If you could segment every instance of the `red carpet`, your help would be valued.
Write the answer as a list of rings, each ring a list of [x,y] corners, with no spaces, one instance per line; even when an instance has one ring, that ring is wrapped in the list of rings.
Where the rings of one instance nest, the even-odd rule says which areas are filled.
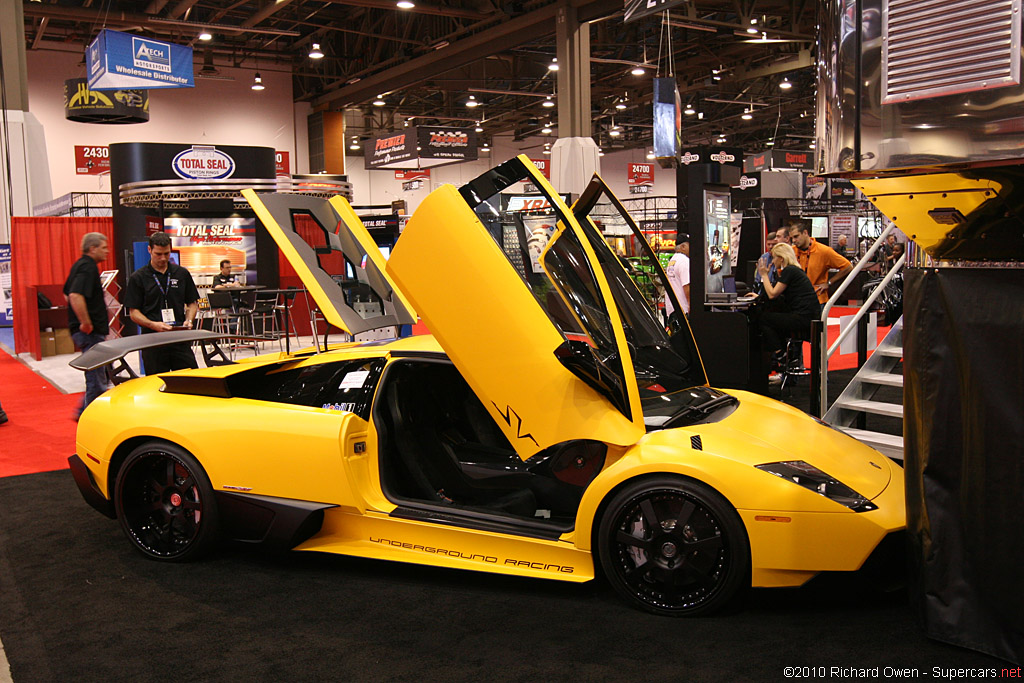
[[[0,427],[0,477],[33,473],[67,468],[67,458],[75,451],[75,436],[77,424],[72,419],[82,393],[65,395],[5,352],[0,351],[0,402],[10,421]]]

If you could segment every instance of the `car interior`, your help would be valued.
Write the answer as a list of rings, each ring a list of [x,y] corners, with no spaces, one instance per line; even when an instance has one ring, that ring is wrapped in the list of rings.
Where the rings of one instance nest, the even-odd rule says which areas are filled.
[[[542,522],[561,529],[571,529],[584,490],[603,465],[606,448],[603,443],[586,440],[569,441],[543,450],[523,461],[455,367],[449,362],[406,359],[393,362],[385,373],[374,404],[374,418],[380,438],[381,481],[385,493],[396,502],[413,502],[444,507],[448,513],[463,510]]]

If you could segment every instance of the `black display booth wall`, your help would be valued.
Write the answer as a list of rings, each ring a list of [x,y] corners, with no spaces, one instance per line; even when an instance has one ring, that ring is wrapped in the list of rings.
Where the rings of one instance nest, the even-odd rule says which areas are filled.
[[[1024,655],[1024,597],[1020,576],[1024,555],[1020,529],[1024,511],[1024,357],[1019,344],[1024,335],[1024,270],[998,268],[908,269],[905,281],[905,455],[908,522],[913,551],[915,591],[926,632],[934,639],[978,650],[1019,663]]]
[[[125,254],[130,256],[132,243],[147,240],[147,224],[157,221],[162,225],[163,219],[172,215],[191,218],[255,217],[247,205],[238,209],[231,198],[201,198],[208,184],[201,179],[182,178],[174,171],[174,159],[183,152],[189,152],[196,144],[132,142],[110,144],[111,186],[115,244],[124,251],[117,258],[122,288],[131,268],[143,265],[126,262]],[[224,153],[233,161],[234,167],[229,179],[243,185],[246,179],[267,181],[276,178],[275,150],[271,147],[202,145]],[[156,201],[145,207],[122,205],[120,198],[120,187],[127,183],[162,180],[179,182],[170,185],[199,197],[186,200],[185,208],[171,208]],[[256,265],[259,284],[276,288],[279,279],[277,250],[272,238],[257,220],[256,227]]]

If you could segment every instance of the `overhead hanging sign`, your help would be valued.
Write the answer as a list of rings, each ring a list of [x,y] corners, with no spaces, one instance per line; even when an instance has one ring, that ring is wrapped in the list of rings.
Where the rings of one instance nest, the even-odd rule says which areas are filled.
[[[193,53],[192,48],[103,28],[86,50],[86,62],[89,88],[93,90],[116,90],[128,88],[141,88],[145,89],[194,87],[193,72]]]
[[[451,128],[435,126],[404,127],[401,131],[385,132],[364,142],[364,164],[367,169],[419,169],[463,161],[469,161],[478,159],[476,131],[471,128]]]
[[[684,4],[685,0],[624,0],[624,6],[625,10],[624,17],[624,23],[664,11],[676,6]]]
[[[430,178],[430,169],[411,169],[409,170],[398,170],[394,171],[396,180],[410,181]]]
[[[772,155],[772,165],[774,169],[781,170],[803,170],[810,171],[814,170],[814,160],[813,153],[806,151],[797,151],[773,150]]]
[[[627,186],[653,185],[654,179],[654,168],[652,164],[646,163],[629,163],[627,171]]]
[[[110,173],[109,147],[97,145],[91,146],[86,146],[74,145],[76,175],[100,175]]]
[[[275,151],[275,174],[278,176],[286,176],[290,175],[290,153],[287,151]]]
[[[538,159],[531,159],[529,160],[533,163],[546,179],[550,180],[550,161],[548,158]]]
[[[143,123],[149,121],[149,96],[147,90],[125,89],[110,91],[100,91],[90,89],[84,77],[64,80],[64,96],[65,118],[74,122],[108,124],[120,124]]]
[[[660,166],[664,168],[675,167],[678,163],[678,154],[681,148],[681,124],[682,108],[680,95],[675,78],[654,78],[653,116],[654,120],[653,137],[654,152]]]

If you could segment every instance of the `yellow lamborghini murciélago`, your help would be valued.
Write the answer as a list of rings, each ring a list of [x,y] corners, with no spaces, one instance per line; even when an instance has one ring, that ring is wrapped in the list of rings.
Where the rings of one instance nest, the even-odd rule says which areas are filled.
[[[755,394],[710,388],[686,319],[675,314],[667,328],[597,229],[604,224],[637,227],[598,177],[570,209],[526,158],[519,156],[459,188],[447,185],[432,192],[413,215],[387,263],[347,202],[295,195],[243,193],[332,326],[351,334],[410,323],[419,315],[434,334],[265,355],[239,362],[140,378],[119,384],[91,404],[81,417],[71,469],[87,502],[119,522],[130,541],[148,558],[171,561],[194,560],[222,538],[281,547],[580,582],[591,580],[600,566],[615,590],[640,608],[666,615],[697,615],[720,608],[746,586],[798,586],[821,571],[857,571],[887,535],[905,527],[903,471],[883,455],[790,407]],[[183,340],[212,341],[217,335],[198,331],[161,333],[106,342],[75,360],[76,368],[98,367],[142,346]],[[502,195],[526,181],[547,197],[521,211]],[[348,275],[328,275],[317,259],[328,251],[343,252]],[[294,224],[300,214],[320,228],[316,249],[298,234]],[[648,252],[650,281],[666,282],[653,254]]]

